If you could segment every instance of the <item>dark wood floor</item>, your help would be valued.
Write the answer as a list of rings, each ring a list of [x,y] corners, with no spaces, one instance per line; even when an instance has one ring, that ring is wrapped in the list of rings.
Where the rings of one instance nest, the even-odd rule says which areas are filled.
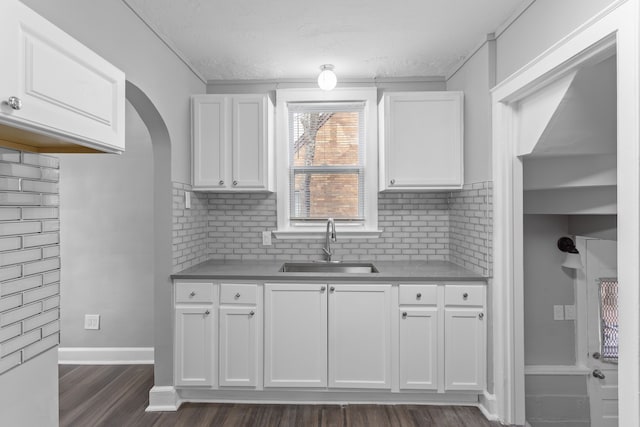
[[[301,427],[311,426],[366,427],[388,426],[419,427],[435,426],[440,427],[494,427],[500,424],[488,422],[477,408],[469,407],[409,405],[283,405],[207,404],[183,404],[177,412],[145,413],[144,410],[148,404],[148,392],[153,385],[153,367],[148,365],[81,366],[70,365],[59,365],[60,426],[86,427],[107,426],[111,427],[180,426],[190,427],[207,426],[225,427],[248,426],[255,427],[260,426]]]

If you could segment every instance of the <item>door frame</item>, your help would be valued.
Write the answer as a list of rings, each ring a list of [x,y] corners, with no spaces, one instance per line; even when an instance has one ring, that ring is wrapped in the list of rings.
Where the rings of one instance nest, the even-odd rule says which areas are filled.
[[[614,47],[617,55],[617,142],[618,246],[618,276],[621,284],[619,292],[620,339],[626,343],[620,350],[619,369],[625,373],[620,379],[619,417],[621,425],[640,425],[640,413],[637,409],[640,402],[640,368],[639,364],[640,318],[637,308],[640,303],[640,291],[636,284],[640,282],[640,236],[638,232],[640,221],[640,127],[638,121],[640,114],[640,9],[639,0],[620,0],[614,2],[604,10],[501,83],[492,90],[494,209],[494,267],[492,308],[494,315],[493,334],[494,396],[485,396],[484,401],[492,401],[492,410],[503,423],[525,425],[523,282],[523,188],[522,163],[517,154],[518,101],[593,60]]]

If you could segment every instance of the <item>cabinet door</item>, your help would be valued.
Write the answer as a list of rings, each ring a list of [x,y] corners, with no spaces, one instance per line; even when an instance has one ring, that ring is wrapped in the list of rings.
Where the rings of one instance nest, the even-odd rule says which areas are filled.
[[[327,383],[327,298],[326,285],[316,284],[266,284],[265,289],[265,373],[264,386],[269,387],[326,387]]]
[[[266,189],[267,122],[266,111],[267,95],[235,95],[232,101],[233,108],[232,153],[232,188],[252,189],[261,190]]]
[[[214,350],[213,323],[214,315],[212,306],[197,306],[199,307],[176,308],[175,315],[175,382],[175,386],[211,386],[215,385],[214,376]]]
[[[486,379],[486,354],[484,313],[481,307],[465,308],[453,308],[445,307],[445,390],[484,390]]]
[[[61,137],[101,151],[118,152],[124,151],[125,107],[125,76],[122,72],[17,0],[2,0],[0,7],[0,49],[3,55],[0,79],[0,122],[21,128],[35,130],[54,137]],[[21,109],[13,109],[6,102],[11,96],[19,98],[22,102]]]
[[[220,354],[219,359],[220,363],[219,386],[256,386],[257,348],[256,308],[220,307],[220,340],[219,344]]]
[[[213,95],[198,95],[192,97],[192,155],[193,185],[194,189],[202,188],[215,189],[225,188],[230,183],[226,182],[227,144],[229,139],[227,122],[230,114],[227,98],[223,96]]]
[[[391,322],[390,311],[390,285],[331,285],[329,299],[329,386],[341,388],[390,388],[391,355],[390,326]]]
[[[463,183],[463,173],[462,92],[408,92],[387,94],[384,99],[383,144],[384,171],[381,175],[381,190],[440,189],[460,188]]]
[[[400,389],[408,389],[438,390],[438,312],[437,307],[414,309],[400,309]]]

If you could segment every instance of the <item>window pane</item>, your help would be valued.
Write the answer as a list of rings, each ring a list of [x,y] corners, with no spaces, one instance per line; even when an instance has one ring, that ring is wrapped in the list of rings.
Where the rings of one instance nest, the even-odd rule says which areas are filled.
[[[361,119],[361,112],[357,111],[339,112],[301,112],[297,111],[291,113],[292,139],[291,165],[296,166],[361,165],[360,123]]]
[[[603,361],[617,362],[618,358],[618,306],[617,302],[618,290],[618,283],[617,279],[600,279],[600,304],[601,326],[601,355]]]
[[[312,219],[325,220],[330,217],[346,220],[361,220],[363,203],[361,196],[362,181],[360,172],[356,171],[343,173],[321,172],[314,173],[304,172],[295,173],[291,214],[292,220],[308,220]]]

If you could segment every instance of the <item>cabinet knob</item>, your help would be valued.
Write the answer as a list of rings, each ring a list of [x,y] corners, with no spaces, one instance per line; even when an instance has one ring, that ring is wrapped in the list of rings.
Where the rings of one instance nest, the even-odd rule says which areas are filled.
[[[253,310],[249,312],[250,317],[251,316],[254,316],[255,314],[255,313]]]
[[[224,185],[224,180],[220,180],[219,183],[220,186]]]
[[[466,300],[468,299],[468,293],[465,292],[463,295],[463,299]]]
[[[592,355],[593,358],[596,359],[600,359],[601,357],[601,353],[599,352],[594,352]]]
[[[238,184],[238,183],[235,179],[232,184],[235,186],[239,185]]]
[[[190,294],[189,293],[190,297],[194,297],[196,295],[195,291],[192,291]]]
[[[390,185],[394,185],[395,183],[395,179],[391,179],[390,181]]]
[[[239,299],[241,295],[240,293],[236,293],[235,296],[236,299]]]
[[[478,317],[481,321],[484,317],[484,313],[479,313],[478,316]]]
[[[605,379],[605,375],[604,374],[601,370],[598,369],[594,369],[592,373],[593,377],[600,379]]]
[[[326,286],[321,286],[320,291],[323,292],[326,290]]]
[[[419,299],[423,296],[422,295],[421,293],[417,293],[416,296],[417,299]]]
[[[333,286],[331,286],[330,289],[331,292],[334,292],[335,291],[335,287]]]
[[[20,110],[22,107],[22,102],[20,98],[14,96],[10,96],[7,100],[6,103],[14,110]]]
[[[407,315],[408,315],[407,312],[403,312],[402,314],[402,318],[405,319],[406,319]]]
[[[204,314],[205,315],[209,315],[210,313],[209,309],[208,311],[207,309]]]

